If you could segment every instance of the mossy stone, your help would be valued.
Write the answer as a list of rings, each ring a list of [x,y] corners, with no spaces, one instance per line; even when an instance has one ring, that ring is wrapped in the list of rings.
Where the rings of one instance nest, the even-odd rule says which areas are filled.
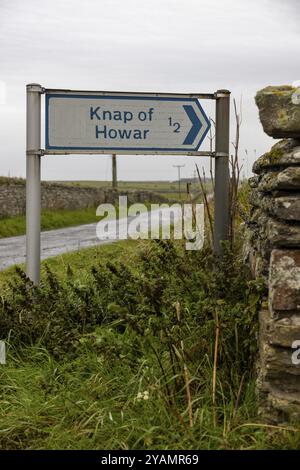
[[[288,85],[281,86],[269,86],[257,92],[255,99],[257,105],[259,109],[259,116],[265,132],[270,136],[277,138],[283,138],[287,137],[294,138],[300,138],[300,106],[298,96],[299,89]]]
[[[253,173],[260,174],[270,170],[273,166],[276,170],[290,166],[295,166],[300,165],[300,139],[285,139],[278,142],[272,147],[270,151],[264,154],[254,163],[253,168]]]

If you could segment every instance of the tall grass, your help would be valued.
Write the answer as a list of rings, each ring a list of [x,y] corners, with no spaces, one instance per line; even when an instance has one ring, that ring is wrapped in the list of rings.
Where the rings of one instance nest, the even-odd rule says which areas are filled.
[[[226,397],[222,391],[222,379],[218,380],[218,405],[216,409],[218,420],[214,422],[211,393],[212,364],[206,356],[199,362],[195,375],[190,379],[192,389],[198,383],[198,390],[193,390],[193,427],[188,425],[186,408],[180,393],[175,397],[176,407],[166,401],[163,379],[154,357],[149,354],[130,366],[123,357],[117,357],[110,352],[106,355],[85,344],[76,358],[62,357],[57,361],[43,348],[37,346],[8,351],[9,366],[1,370],[0,427],[0,449],[190,449],[271,449],[286,448],[295,449],[300,447],[299,433],[287,428],[267,427],[257,421],[257,404],[253,380],[245,384],[242,398],[234,415],[237,388],[231,387],[231,397]],[[115,334],[108,330],[111,341]]]
[[[0,311],[0,334],[8,343],[8,363],[1,367],[0,424],[0,445],[2,449],[214,449],[299,448],[299,430],[269,427],[259,422],[255,392],[255,373],[257,317],[261,296],[261,286],[249,280],[238,254],[227,250],[223,265],[213,269],[214,261],[209,251],[185,252],[180,242],[145,242],[133,249],[130,244],[113,250],[118,256],[85,256],[85,271],[67,265],[63,268],[52,262],[52,269],[47,268],[40,288],[33,287],[20,270],[9,282],[9,286],[3,290]]]

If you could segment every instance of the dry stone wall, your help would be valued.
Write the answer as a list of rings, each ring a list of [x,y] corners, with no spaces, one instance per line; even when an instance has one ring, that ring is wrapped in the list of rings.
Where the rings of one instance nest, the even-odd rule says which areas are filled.
[[[95,207],[102,203],[116,203],[120,194],[127,195],[129,204],[136,202],[157,202],[155,203],[165,202],[164,198],[150,191],[125,191],[119,192],[115,190],[107,189],[99,189],[90,187],[74,186],[70,186],[62,184],[42,182],[41,188],[42,205],[42,209],[54,210],[63,209],[69,210],[82,209],[90,207]],[[0,217],[5,217],[21,215],[25,214],[26,206],[26,193],[25,180],[9,178],[0,178]]]
[[[259,368],[258,387],[261,415],[270,422],[289,422],[293,420],[300,420],[300,366],[297,362],[297,349],[293,348],[295,340],[300,342],[300,104],[292,98],[299,92],[291,87],[269,87],[257,93],[256,102],[259,109],[261,122],[266,132],[276,138],[284,137],[284,139],[276,143],[269,152],[261,156],[255,163],[253,167],[254,176],[249,181],[251,189],[251,213],[247,228],[246,254],[254,277],[263,279],[267,289],[268,296],[260,313],[259,324]]]

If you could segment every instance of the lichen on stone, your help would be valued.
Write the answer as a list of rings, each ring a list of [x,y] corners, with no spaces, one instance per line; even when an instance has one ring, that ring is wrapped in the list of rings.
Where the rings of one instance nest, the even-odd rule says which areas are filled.
[[[257,105],[259,109],[259,116],[265,132],[269,135],[275,138],[293,137],[300,138],[300,107],[298,102],[298,98],[294,99],[299,92],[298,88],[288,85],[282,86],[269,86],[257,92],[255,99]]]
[[[270,167],[284,167],[296,164],[300,164],[300,139],[283,139],[278,142],[272,147],[270,151],[264,154],[254,163],[253,168],[253,172],[259,174],[269,170]]]
[[[258,91],[255,98],[256,102],[262,100],[264,95],[274,95],[280,97],[287,97],[285,96],[292,95],[296,90],[296,88],[290,85],[282,85],[280,86],[270,86],[266,87],[263,89]]]

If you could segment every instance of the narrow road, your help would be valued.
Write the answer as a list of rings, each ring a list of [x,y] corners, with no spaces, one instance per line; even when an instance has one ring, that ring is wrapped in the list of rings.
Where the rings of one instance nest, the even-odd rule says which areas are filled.
[[[113,230],[107,232],[105,237],[97,238],[96,229],[97,223],[83,225],[41,232],[41,258],[44,259],[62,254],[68,252],[80,250],[80,249],[114,242],[118,240]],[[26,257],[26,235],[14,237],[4,238],[0,239],[0,270],[3,270],[13,265],[18,264],[25,263]],[[168,208],[163,208],[163,209],[150,212],[146,212],[139,217],[139,221],[149,222],[149,228],[151,216],[151,227],[166,225],[170,219],[173,224],[180,216],[181,211],[174,211],[173,215]],[[119,230],[125,229],[136,217],[128,217],[116,221],[116,224]]]

